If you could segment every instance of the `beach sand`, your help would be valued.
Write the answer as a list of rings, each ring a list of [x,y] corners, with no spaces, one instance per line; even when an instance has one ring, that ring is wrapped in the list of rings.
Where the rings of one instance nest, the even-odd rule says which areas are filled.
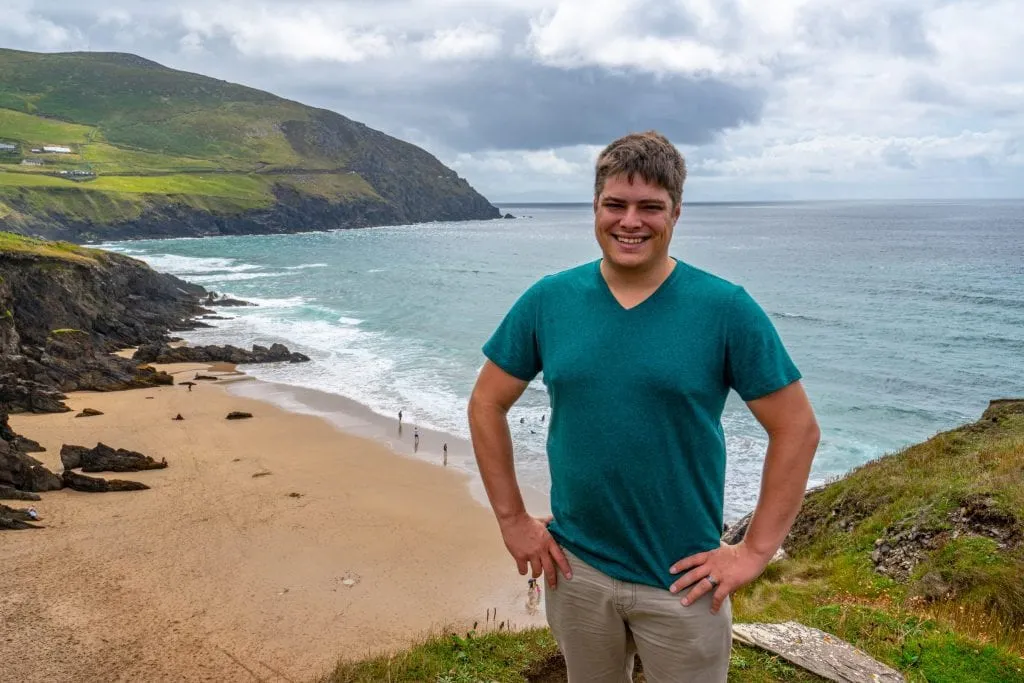
[[[448,626],[464,629],[479,621],[483,630],[488,609],[518,626],[543,624],[543,614],[527,614],[526,583],[505,551],[492,514],[471,496],[465,474],[395,453],[379,441],[344,433],[319,417],[288,412],[264,401],[232,395],[226,381],[198,382],[190,393],[184,385],[120,392],[71,394],[67,402],[74,412],[55,415],[12,415],[12,428],[49,449],[35,456],[59,473],[61,444],[95,445],[97,441],[168,460],[168,469],[135,473],[94,475],[142,481],[153,488],[139,492],[92,494],[67,491],[47,492],[36,506],[47,529],[0,534],[0,681],[308,681],[331,668],[338,657],[353,658],[402,647],[432,630]],[[179,363],[162,367],[183,381],[212,366]],[[233,410],[252,412],[254,419],[229,421],[224,416]],[[74,418],[84,406],[104,411],[102,417]]]

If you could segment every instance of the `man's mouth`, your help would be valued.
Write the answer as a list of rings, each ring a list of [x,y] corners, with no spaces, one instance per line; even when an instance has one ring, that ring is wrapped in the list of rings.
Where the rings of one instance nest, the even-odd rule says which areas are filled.
[[[638,245],[651,238],[648,236],[633,236],[613,235],[614,240],[627,245]]]

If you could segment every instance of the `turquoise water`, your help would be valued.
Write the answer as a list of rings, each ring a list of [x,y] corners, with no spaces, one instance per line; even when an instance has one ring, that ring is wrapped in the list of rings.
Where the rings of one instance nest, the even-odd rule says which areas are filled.
[[[934,433],[977,418],[991,398],[1024,395],[1024,202],[894,203],[857,203],[686,205],[675,233],[672,255],[746,286],[772,317],[802,372],[824,432],[812,477],[816,483]],[[283,343],[312,357],[311,364],[248,367],[257,378],[344,395],[388,417],[403,409],[408,422],[466,437],[465,404],[483,358],[479,349],[516,297],[539,276],[599,257],[589,207],[576,205],[502,206],[522,219],[279,235],[148,241],[105,244],[205,287],[260,303],[259,308],[222,310],[235,318],[185,336],[194,343]],[[723,418],[729,450],[727,518],[746,513],[755,502],[766,438],[740,401],[733,396]],[[517,466],[525,483],[546,489],[544,452],[546,396],[543,385],[535,380],[514,409],[510,420],[517,449]]]

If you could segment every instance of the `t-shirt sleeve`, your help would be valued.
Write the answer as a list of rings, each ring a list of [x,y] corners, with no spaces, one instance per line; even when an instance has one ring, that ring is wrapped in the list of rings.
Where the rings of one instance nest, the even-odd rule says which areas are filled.
[[[542,364],[538,338],[537,322],[539,318],[540,294],[539,282],[526,291],[514,304],[490,338],[483,346],[483,352],[486,357],[507,373],[524,381],[531,381],[542,369]]]
[[[800,379],[801,375],[785,348],[773,324],[765,312],[742,287],[732,297],[730,314],[727,322],[726,345],[726,381],[731,388],[735,389],[744,401],[751,401],[772,393]]]

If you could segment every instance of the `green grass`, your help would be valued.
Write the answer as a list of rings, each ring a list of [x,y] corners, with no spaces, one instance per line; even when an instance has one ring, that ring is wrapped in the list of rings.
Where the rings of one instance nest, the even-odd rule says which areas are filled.
[[[65,242],[55,242],[36,239],[8,232],[0,232],[0,254],[29,255],[87,264],[94,264],[99,260],[106,258],[106,253],[101,250],[83,247]]]
[[[495,631],[479,634],[473,631],[455,633],[450,631],[432,636],[411,649],[397,653],[380,655],[357,663],[343,662],[324,680],[331,683],[378,683],[384,681],[435,681],[439,683],[475,683],[479,681],[495,681],[501,683],[517,683],[525,680],[530,671],[538,671],[547,660],[557,654],[557,646],[548,629],[534,629],[515,632]]]
[[[5,140],[20,142],[27,147],[46,144],[65,145],[75,145],[85,143],[95,129],[89,126],[79,125],[0,108],[0,135]],[[27,148],[21,152],[30,153]]]

